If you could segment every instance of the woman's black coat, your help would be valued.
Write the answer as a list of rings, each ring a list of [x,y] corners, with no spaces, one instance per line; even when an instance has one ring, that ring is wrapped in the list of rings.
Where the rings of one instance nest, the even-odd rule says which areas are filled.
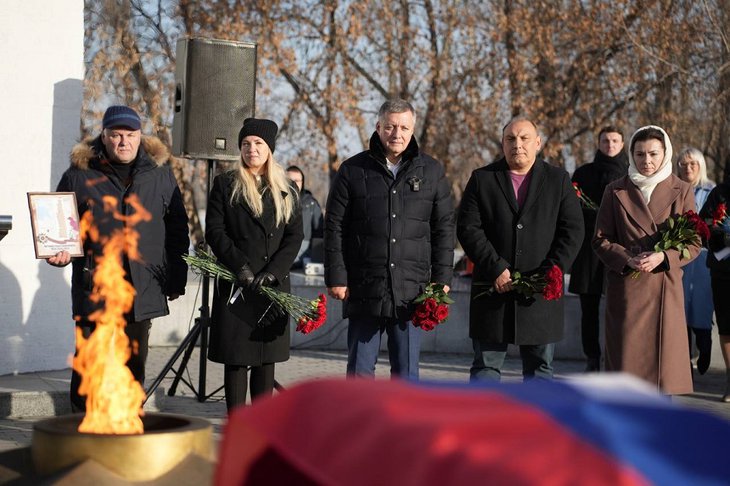
[[[707,257],[707,266],[710,268],[710,272],[713,279],[730,280],[730,258],[718,261],[714,253],[725,248],[724,231],[720,228],[712,225],[711,230],[711,236],[707,244],[710,251]],[[706,201],[699,214],[705,220],[712,220],[714,212],[721,203],[730,206],[730,182],[722,182],[713,189],[708,196]]]
[[[289,270],[300,246],[303,237],[301,212],[299,203],[288,224],[275,225],[275,212],[271,193],[267,190],[264,195],[264,213],[256,218],[243,200],[231,206],[230,198],[234,173],[228,172],[215,178],[209,199],[206,217],[206,241],[220,262],[235,273],[247,263],[255,274],[266,270],[277,278],[276,289],[290,292]],[[288,315],[276,316],[270,310],[266,312],[270,302],[267,298],[246,290],[230,305],[232,285],[221,280],[215,283],[208,355],[212,361],[233,365],[250,366],[286,361],[289,357],[290,336]],[[284,197],[295,197],[295,187]]]

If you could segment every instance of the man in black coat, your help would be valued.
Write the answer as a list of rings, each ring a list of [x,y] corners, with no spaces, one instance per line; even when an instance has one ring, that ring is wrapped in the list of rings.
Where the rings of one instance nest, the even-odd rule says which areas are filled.
[[[322,238],[323,232],[323,215],[320,205],[312,193],[305,188],[305,176],[303,171],[298,167],[293,165],[286,168],[287,175],[296,184],[299,190],[301,211],[302,215],[304,238],[293,264],[291,268],[303,268],[307,262],[313,259],[313,238]],[[317,262],[321,263],[321,259]]]
[[[571,292],[579,295],[581,306],[581,334],[583,350],[586,357],[586,372],[600,371],[601,349],[599,335],[599,309],[604,280],[603,265],[591,247],[591,241],[594,235],[598,205],[602,199],[604,190],[609,183],[627,174],[628,170],[628,159],[624,149],[624,142],[622,132],[614,126],[606,126],[599,131],[599,145],[592,163],[582,165],[574,172],[572,180],[585,197],[596,205],[595,209],[584,203],[582,207],[584,220],[585,234],[581,248],[572,267],[569,288]]]
[[[453,203],[449,184],[440,163],[420,151],[413,134],[416,118],[412,105],[405,100],[391,100],[380,107],[375,133],[371,136],[369,149],[345,161],[333,182],[327,202],[325,220],[325,279],[329,294],[336,299],[343,300],[343,317],[349,317],[347,374],[373,377],[383,330],[388,333],[388,347],[392,374],[417,379],[421,329],[413,326],[410,321],[414,307],[413,301],[429,283],[450,284],[453,270],[454,232]]]
[[[71,155],[71,166],[63,175],[57,187],[58,192],[75,192],[81,221],[88,212],[100,236],[99,241],[84,238],[84,256],[72,259],[67,251],[63,251],[47,259],[48,264],[61,267],[72,263],[72,309],[77,328],[87,338],[96,327],[90,316],[104,305],[92,296],[94,268],[104,249],[104,240],[116,231],[125,231],[136,212],[130,198],[136,197],[143,208],[151,214],[151,219],[137,222],[133,229],[138,233],[138,259],[131,258],[125,252],[121,256],[126,278],[134,287],[135,295],[132,310],[125,316],[127,333],[133,352],[127,364],[136,380],[143,385],[151,319],[169,314],[167,300],[173,300],[184,294],[187,277],[187,265],[182,258],[189,246],[187,216],[176,180],[167,162],[170,154],[159,138],[141,136],[141,121],[136,111],[126,106],[111,106],[104,112],[102,133],[98,137],[84,141],[75,146]],[[77,411],[85,410],[85,399],[78,394],[81,377],[74,371],[72,375],[70,395],[73,409]],[[111,200],[114,206],[110,212],[107,202]]]
[[[457,234],[466,254],[474,263],[469,334],[473,341],[474,359],[470,372],[471,380],[499,380],[508,344],[520,344],[524,378],[552,378],[553,345],[563,337],[563,299],[546,300],[540,295],[528,298],[514,292],[512,277],[515,271],[522,274],[543,273],[554,265],[565,271],[573,261],[583,238],[583,223],[579,204],[566,171],[536,158],[542,143],[534,122],[518,117],[503,128],[502,145],[505,158],[474,171],[463,194],[457,225]]]

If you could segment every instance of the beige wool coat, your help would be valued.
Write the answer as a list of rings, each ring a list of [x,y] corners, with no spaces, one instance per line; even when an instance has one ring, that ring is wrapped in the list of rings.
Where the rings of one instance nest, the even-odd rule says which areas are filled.
[[[654,245],[660,238],[659,232],[665,227],[667,218],[695,209],[694,195],[690,185],[672,175],[656,186],[647,206],[638,188],[626,176],[610,184],[605,191],[598,215],[592,246],[607,268],[606,329],[606,370],[628,372],[650,382],[665,394],[685,394],[693,391],[684,306],[681,268],[697,256],[700,245],[690,245],[690,259],[682,259],[676,250],[665,250],[665,261],[651,274],[643,273],[636,279],[631,278],[627,262],[635,252],[652,250]]]

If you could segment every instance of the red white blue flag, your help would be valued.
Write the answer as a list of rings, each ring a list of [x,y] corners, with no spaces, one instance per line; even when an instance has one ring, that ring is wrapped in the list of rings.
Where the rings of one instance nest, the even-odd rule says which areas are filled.
[[[730,421],[678,405],[629,378],[609,374],[571,381],[532,381],[525,383],[472,385],[433,383],[410,383],[399,380],[327,380],[306,382],[231,413],[220,451],[216,485],[270,484],[375,485],[421,486],[466,485],[725,485],[730,484]]]

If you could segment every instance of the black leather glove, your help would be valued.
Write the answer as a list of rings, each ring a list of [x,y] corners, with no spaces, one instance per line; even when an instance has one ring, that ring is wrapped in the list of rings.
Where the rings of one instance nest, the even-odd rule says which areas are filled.
[[[272,287],[277,281],[276,277],[272,274],[265,271],[261,271],[255,278],[249,287],[254,291],[258,291],[262,286]]]
[[[244,264],[239,270],[236,275],[238,285],[244,288],[247,288],[251,286],[255,279],[255,275],[247,264]]]
[[[282,317],[287,314],[282,310],[275,303],[269,307],[259,320],[256,327],[265,327],[269,326],[273,324]]]

